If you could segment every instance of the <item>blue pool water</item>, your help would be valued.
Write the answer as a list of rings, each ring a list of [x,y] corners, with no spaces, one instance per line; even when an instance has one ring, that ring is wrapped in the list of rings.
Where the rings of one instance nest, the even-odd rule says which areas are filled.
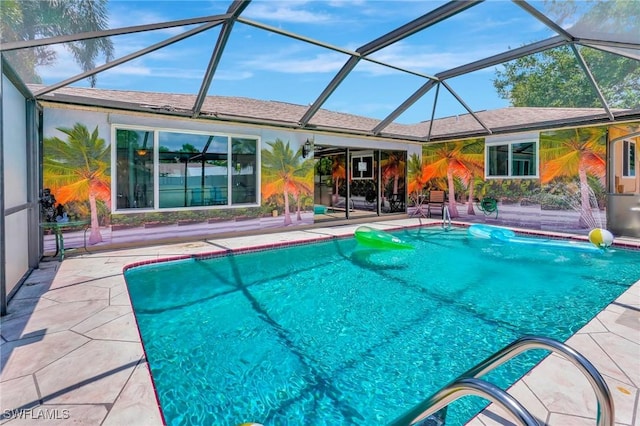
[[[438,228],[414,228],[393,233],[415,245],[415,250],[379,251],[363,248],[353,239],[342,239],[275,250],[233,255],[206,260],[191,260],[149,265],[127,270],[125,276],[165,419],[169,425],[234,425],[244,422],[258,422],[268,425],[360,425],[387,424],[480,361],[524,334],[536,334],[564,341],[640,278],[640,252],[617,250],[597,254],[508,245],[470,237],[464,229],[445,232]],[[538,350],[522,355],[490,374],[487,379],[505,388],[538,362],[547,353]],[[462,424],[485,404],[479,397],[468,397],[449,406],[446,425]]]

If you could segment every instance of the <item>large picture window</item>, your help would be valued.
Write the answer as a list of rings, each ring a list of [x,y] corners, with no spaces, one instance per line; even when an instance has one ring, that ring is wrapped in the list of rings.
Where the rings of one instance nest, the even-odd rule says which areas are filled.
[[[636,158],[635,160],[636,152],[636,146],[635,142],[625,140],[623,143],[623,177],[636,177]]]
[[[116,155],[116,185],[118,193],[117,210],[123,210],[136,208],[163,209],[190,208],[208,206],[254,205],[258,203],[258,185],[257,164],[258,140],[253,138],[242,138],[225,135],[164,130],[119,129],[115,130],[118,143]]]
[[[513,142],[487,142],[486,147],[486,176],[489,178],[534,178],[538,176],[538,141],[515,141]]]

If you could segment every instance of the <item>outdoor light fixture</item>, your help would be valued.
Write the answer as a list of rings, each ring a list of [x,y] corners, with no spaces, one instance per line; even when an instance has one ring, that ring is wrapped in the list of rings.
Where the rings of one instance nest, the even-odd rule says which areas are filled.
[[[305,158],[309,155],[312,150],[312,143],[308,138],[302,147],[302,157]]]
[[[147,154],[147,150],[143,148],[141,148],[136,151],[139,156],[145,156]]]

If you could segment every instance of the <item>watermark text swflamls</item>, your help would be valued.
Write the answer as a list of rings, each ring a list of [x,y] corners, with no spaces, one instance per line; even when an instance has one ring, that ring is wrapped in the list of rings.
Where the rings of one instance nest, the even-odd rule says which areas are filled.
[[[70,411],[67,409],[37,407],[37,408],[7,410],[3,410],[1,418],[4,419],[18,419],[41,420],[65,420],[70,418]]]

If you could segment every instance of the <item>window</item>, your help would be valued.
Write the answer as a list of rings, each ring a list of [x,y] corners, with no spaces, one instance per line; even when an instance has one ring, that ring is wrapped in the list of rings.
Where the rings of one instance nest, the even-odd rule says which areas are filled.
[[[258,201],[258,186],[257,163],[258,141],[253,138],[242,138],[204,133],[188,133],[180,131],[157,130],[115,129],[118,146],[116,156],[116,186],[118,193],[117,210],[134,208],[169,209],[211,206],[255,205]]]
[[[116,174],[116,209],[138,209],[154,207],[154,160],[153,156],[154,146],[154,136],[152,131],[127,129],[116,129],[116,152],[115,156]]]
[[[538,145],[537,141],[529,141],[497,142],[487,142],[486,147],[486,176],[489,178],[510,178],[514,177],[523,178],[527,177],[532,178],[537,177],[538,161]]]
[[[635,142],[624,140],[623,145],[623,177],[636,177],[636,169],[635,171],[636,162],[635,158],[636,152],[636,146]]]
[[[373,155],[367,155],[365,156],[352,156],[351,165],[351,171],[352,179],[356,180],[361,179],[373,179],[374,174],[373,165]]]
[[[257,184],[256,158],[257,142],[255,139],[238,138],[232,138],[231,141],[232,162],[234,166],[232,170],[232,198],[233,204],[252,204],[257,202],[256,197],[257,192],[256,188]]]

